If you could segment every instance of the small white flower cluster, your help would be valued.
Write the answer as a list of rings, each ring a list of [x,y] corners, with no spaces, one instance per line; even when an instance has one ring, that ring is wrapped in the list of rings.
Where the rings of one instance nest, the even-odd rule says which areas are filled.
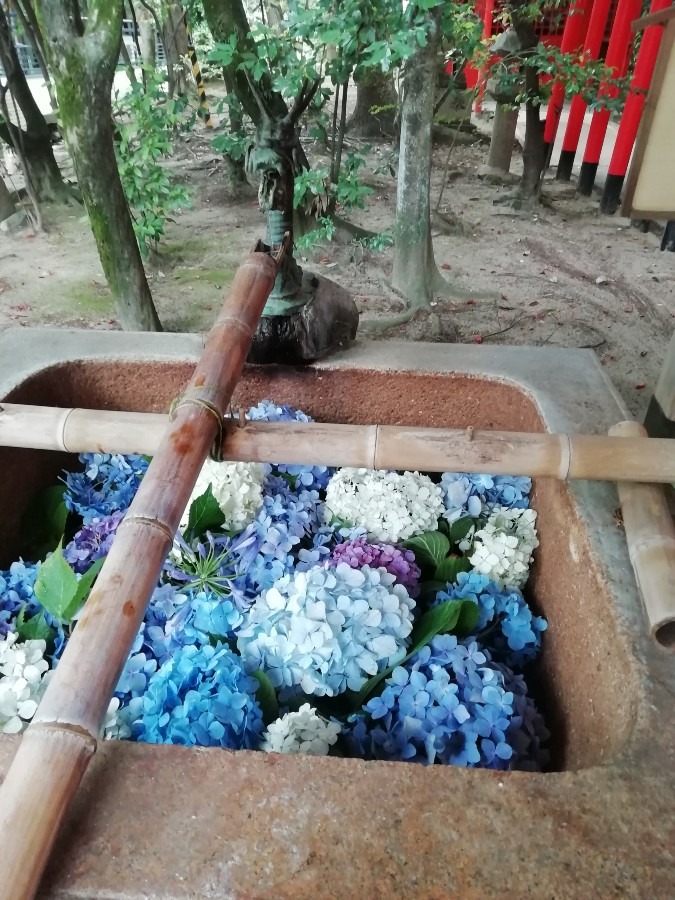
[[[475,533],[474,552],[469,561],[476,571],[488,577],[502,588],[508,586],[522,588],[527,580],[533,550],[539,545],[535,525],[537,513],[532,509],[512,509],[496,506],[492,511],[484,527]]]
[[[9,633],[0,643],[0,731],[8,735],[23,732],[34,715],[51,674],[48,663],[44,658],[47,643],[43,640],[29,640],[19,643],[17,633]]]
[[[320,756],[327,755],[330,747],[336,742],[341,729],[339,724],[330,722],[318,714],[307,702],[296,712],[288,713],[270,724],[263,736],[262,750],[268,752],[276,752],[288,754],[306,754]]]
[[[328,484],[323,516],[328,523],[334,516],[351,525],[365,528],[371,540],[395,543],[437,528],[438,520],[444,509],[442,488],[432,482],[430,478],[417,472],[396,473],[362,468],[357,469],[346,467],[337,471]]]
[[[209,486],[225,518],[224,530],[240,531],[252,522],[262,503],[262,484],[265,477],[266,469],[264,465],[259,463],[229,462],[217,462],[207,457],[200,473],[180,523],[181,530],[187,526],[190,506],[195,499],[204,494]]]
[[[131,738],[132,734],[130,708],[130,706],[120,710],[120,701],[118,697],[113,697],[110,702],[103,722],[100,731],[100,738],[106,740],[125,740]],[[138,705],[138,702],[134,706],[134,713]]]

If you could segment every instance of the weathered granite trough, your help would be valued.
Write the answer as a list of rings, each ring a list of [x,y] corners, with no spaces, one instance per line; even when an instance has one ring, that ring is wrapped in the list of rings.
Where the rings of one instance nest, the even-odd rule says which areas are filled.
[[[538,479],[533,496],[540,540],[531,585],[536,604],[549,621],[537,679],[529,679],[552,732],[553,771],[541,775],[439,767],[113,742],[100,747],[69,816],[45,879],[44,896],[68,898],[272,898],[515,897],[670,897],[674,882],[675,667],[672,657],[648,640],[612,485]],[[305,368],[248,368],[233,399],[236,407],[267,399],[296,404],[321,421],[512,430],[601,433],[628,415],[591,352],[400,343],[361,343],[325,362]],[[163,412],[188,379],[202,347],[197,335],[94,333],[25,329],[0,335],[0,398],[22,403]],[[0,448],[0,568],[17,555],[19,517],[33,495],[70,463],[66,454]],[[18,739],[1,737],[0,778],[10,763]]]

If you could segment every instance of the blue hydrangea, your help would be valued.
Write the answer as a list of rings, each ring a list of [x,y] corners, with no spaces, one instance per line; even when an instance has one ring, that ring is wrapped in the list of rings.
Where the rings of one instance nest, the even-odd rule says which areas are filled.
[[[41,607],[34,594],[34,586],[37,579],[39,564],[26,563],[21,559],[12,563],[8,571],[0,571],[0,612],[7,612],[12,617],[17,616],[22,607],[26,607],[25,616],[29,618],[37,613]]]
[[[464,516],[476,518],[496,505],[510,508],[528,508],[532,483],[530,477],[477,475],[466,473],[442,473],[441,484],[444,491],[445,518],[451,523]]]
[[[440,763],[505,770],[516,767],[536,768],[541,762],[539,752],[545,729],[526,693],[521,693],[524,682],[516,680],[509,670],[492,662],[489,654],[473,641],[460,642],[453,635],[438,635],[403,666],[397,667],[387,679],[381,695],[368,701],[361,713],[350,717],[347,744],[352,754],[368,759],[405,760],[427,764]]]
[[[412,627],[412,610],[415,604],[401,585],[394,584],[394,577],[385,571],[366,567],[358,571],[343,563],[332,569],[317,567],[285,576],[256,600],[238,634],[237,646],[249,670],[264,669],[275,687],[282,689],[281,699],[293,694],[297,685],[306,693],[322,696],[334,696],[348,689],[359,690],[369,677],[400,660],[404,655]]]
[[[322,465],[315,466],[287,464],[278,464],[273,467],[274,472],[283,473],[287,476],[295,490],[300,490],[310,488],[317,490],[324,490],[334,470]],[[301,411],[287,405],[278,405],[264,399],[262,402],[248,410],[246,417],[251,420],[258,421],[279,422],[283,421],[312,422],[312,418]]]
[[[519,668],[536,656],[541,648],[541,634],[547,629],[547,621],[543,617],[534,616],[520,591],[513,587],[500,588],[497,584],[478,572],[473,571],[459,573],[456,583],[437,593],[434,605],[450,600],[467,599],[474,601],[479,608],[478,632],[489,629],[482,639],[490,649],[494,656],[512,668]]]
[[[89,524],[94,518],[104,518],[114,512],[126,511],[139,487],[140,482],[148,467],[147,459],[136,455],[104,454],[85,453],[78,457],[84,467],[84,471],[65,474],[66,490],[63,497],[68,509],[81,515],[85,524]]]
[[[150,677],[137,717],[133,724],[133,735],[138,740],[153,743],[178,744],[186,746],[216,746],[232,749],[255,749],[259,747],[264,726],[260,707],[255,697],[259,682],[244,671],[241,660],[228,648],[219,644],[199,646],[189,645],[181,648]]]
[[[134,698],[142,696],[145,692],[149,679],[157,670],[157,660],[151,655],[143,650],[145,634],[145,629],[142,625],[136,638],[115,690],[115,695],[120,701],[120,708],[124,708]]]

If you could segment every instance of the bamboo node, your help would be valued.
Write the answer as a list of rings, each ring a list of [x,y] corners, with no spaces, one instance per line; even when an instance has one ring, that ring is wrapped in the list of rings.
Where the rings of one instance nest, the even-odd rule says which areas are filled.
[[[185,396],[174,399],[170,405],[169,416],[169,421],[173,421],[178,410],[182,407],[194,405],[205,410],[215,417],[218,429],[210,454],[211,458],[218,462],[223,462],[222,448],[225,433],[224,426],[224,416],[216,406],[208,401],[201,398]]]
[[[572,461],[572,445],[569,434],[559,434],[560,444],[560,458],[559,479],[564,481],[568,480],[570,473]]]
[[[154,528],[159,531],[173,544],[174,538],[174,532],[168,525],[155,518],[148,516],[131,514],[127,514],[120,524],[118,530],[126,525],[135,524],[142,524]]]

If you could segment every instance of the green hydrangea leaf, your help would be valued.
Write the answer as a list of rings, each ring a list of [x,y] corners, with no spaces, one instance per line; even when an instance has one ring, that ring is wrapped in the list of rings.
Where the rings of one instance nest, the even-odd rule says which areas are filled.
[[[37,598],[45,610],[61,621],[66,621],[66,612],[76,596],[78,588],[78,579],[63,556],[62,541],[60,541],[56,549],[49,558],[40,565],[34,591]]]
[[[48,552],[52,551],[64,534],[69,513],[64,500],[65,485],[51,486],[40,492],[28,507],[23,517],[22,524],[22,531],[25,536],[24,546],[28,548],[30,558],[43,560]]]
[[[54,629],[47,623],[44,610],[27,620],[25,618],[25,607],[21,609],[16,621],[16,630],[21,641],[32,640],[45,640],[49,645],[53,640],[56,633]]]
[[[209,485],[204,493],[196,498],[191,504],[188,519],[188,524],[185,537],[189,541],[202,535],[207,531],[219,530],[225,522],[225,517],[218,503],[213,494],[211,485]]]
[[[67,621],[71,621],[84,604],[90,592],[94,582],[104,563],[104,558],[100,558],[94,562],[82,576],[78,582],[76,592],[71,602],[66,608],[64,612],[64,617]]]
[[[449,539],[452,546],[453,546],[464,540],[469,534],[477,522],[471,517],[465,516],[456,520],[451,526],[449,532]]]
[[[448,553],[450,549],[450,543],[447,536],[438,531],[433,531],[411,538],[404,543],[405,547],[413,551],[416,561],[421,568],[435,570]]]
[[[471,565],[467,557],[449,556],[442,560],[436,569],[434,578],[439,582],[442,582],[444,587],[448,584],[455,584],[459,572],[467,572],[471,570]]]
[[[275,689],[268,675],[261,668],[252,674],[257,681],[259,686],[255,695],[261,709],[264,723],[268,725],[279,717],[279,707]]]

